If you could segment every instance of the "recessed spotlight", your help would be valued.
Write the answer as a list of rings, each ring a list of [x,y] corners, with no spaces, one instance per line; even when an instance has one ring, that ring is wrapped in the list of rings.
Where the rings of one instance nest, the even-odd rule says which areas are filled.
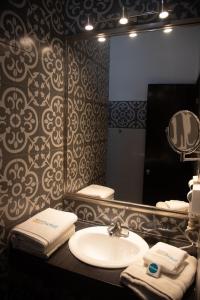
[[[99,36],[101,37],[98,37],[98,41],[101,42],[105,42],[106,40],[107,39],[103,36]]]
[[[130,38],[133,38],[137,36],[138,34],[135,32],[130,32],[129,35]]]
[[[163,32],[165,33],[169,33],[172,32],[173,29],[171,27],[168,27],[164,28]]]

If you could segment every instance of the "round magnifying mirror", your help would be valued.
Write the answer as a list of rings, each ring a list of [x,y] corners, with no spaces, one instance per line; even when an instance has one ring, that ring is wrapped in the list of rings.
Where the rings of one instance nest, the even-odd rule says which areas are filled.
[[[168,140],[171,146],[176,152],[181,153],[189,154],[193,152],[198,148],[200,141],[200,122],[198,118],[195,114],[190,111],[185,110],[181,110],[174,114],[170,120],[168,128]]]

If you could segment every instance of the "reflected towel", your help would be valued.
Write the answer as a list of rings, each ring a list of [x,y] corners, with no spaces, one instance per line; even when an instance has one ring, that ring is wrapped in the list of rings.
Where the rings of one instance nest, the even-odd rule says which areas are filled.
[[[177,274],[182,271],[185,265],[184,262],[185,260],[188,256],[187,252],[174,246],[162,242],[158,242],[145,253],[143,258],[146,265],[153,262],[159,264],[161,268],[161,271],[166,273]]]
[[[121,274],[121,282],[135,292],[141,299],[148,300],[150,294],[153,299],[157,299],[157,295],[161,297],[168,300],[180,300],[183,296],[185,292],[192,283],[194,279],[197,267],[197,260],[194,256],[189,256],[186,260],[186,265],[182,272],[177,275],[169,275],[163,274],[158,278],[153,277],[146,274],[146,267],[145,267],[142,259],[134,264],[125,269]],[[155,297],[152,296],[155,295]]]
[[[166,201],[162,202],[162,201],[156,203],[156,207],[159,208],[163,209],[174,210],[182,212],[187,212],[189,208],[189,203],[184,201],[178,200],[168,200],[170,201]]]
[[[88,196],[92,196],[92,197],[104,199],[109,200],[113,200],[114,198],[114,190],[108,187],[103,186],[99,185],[92,184],[78,191],[77,193],[82,194]]]
[[[74,224],[77,220],[77,216],[73,213],[61,211],[55,209],[49,208],[35,215],[24,222],[15,226],[11,231],[11,235],[10,237],[13,247],[29,252],[36,255],[43,256],[49,256],[52,252],[52,250],[56,249],[62,244],[74,233],[75,229]]]

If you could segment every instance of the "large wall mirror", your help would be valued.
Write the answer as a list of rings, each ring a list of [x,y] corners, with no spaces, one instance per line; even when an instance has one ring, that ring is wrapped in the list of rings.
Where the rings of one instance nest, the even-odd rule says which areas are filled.
[[[115,189],[115,199],[132,203],[154,205],[158,201],[176,199],[185,200],[188,191],[187,182],[195,173],[195,164],[190,162],[184,163],[180,162],[179,156],[172,150],[168,144],[165,130],[172,115],[177,111],[183,109],[191,110],[197,113],[198,106],[197,101],[198,81],[200,70],[200,25],[196,24],[192,26],[175,26],[171,32],[165,33],[163,29],[139,32],[137,36],[131,38],[128,34],[109,37],[107,41],[103,43],[98,42],[97,38],[85,40],[68,41],[68,66],[70,75],[68,82],[68,121],[67,144],[67,157],[68,163],[66,192],[73,193],[86,186],[93,183],[101,184]],[[165,161],[170,167],[169,173],[178,165],[180,174],[186,173],[185,179],[185,185],[181,193],[177,192],[183,184],[179,181],[175,182],[166,172],[164,164],[157,170],[148,184],[148,177],[153,172],[148,163],[156,159],[157,161]],[[150,192],[150,196],[144,192],[144,184],[155,187]],[[163,183],[160,194],[154,194],[154,190]],[[153,131],[156,127],[162,129],[155,136],[151,136]],[[148,154],[154,153],[148,159],[147,167],[145,161]],[[164,145],[160,151],[156,144]],[[168,154],[164,151],[169,151],[172,158],[168,159]],[[92,154],[89,148],[93,149]],[[159,178],[163,178],[162,183]],[[173,106],[172,110],[168,109]]]

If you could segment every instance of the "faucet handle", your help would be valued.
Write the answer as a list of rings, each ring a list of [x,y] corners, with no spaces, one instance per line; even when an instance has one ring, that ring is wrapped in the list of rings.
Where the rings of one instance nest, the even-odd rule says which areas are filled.
[[[113,236],[124,237],[128,237],[129,233],[129,228],[127,226],[121,225],[121,221],[119,220],[114,221],[116,222],[112,222],[110,226],[108,226],[108,231],[109,235]]]
[[[121,237],[125,237],[125,238],[129,236],[129,228],[127,226],[123,225],[122,224],[121,229],[120,235]]]

